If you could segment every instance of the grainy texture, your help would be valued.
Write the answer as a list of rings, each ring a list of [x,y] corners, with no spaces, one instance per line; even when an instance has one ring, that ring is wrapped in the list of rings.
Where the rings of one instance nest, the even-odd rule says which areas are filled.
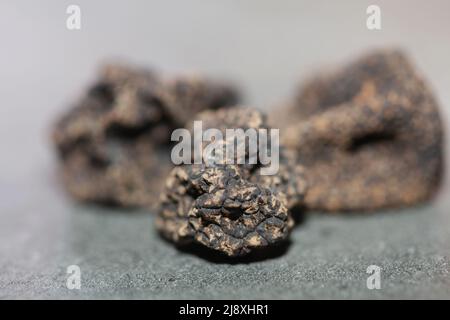
[[[255,150],[248,149],[248,142],[245,146],[244,156],[246,160],[244,164],[239,164],[242,174],[253,183],[258,183],[270,188],[274,191],[279,193],[279,196],[284,197],[289,210],[294,210],[302,204],[303,197],[307,188],[307,184],[303,167],[297,163],[296,153],[286,149],[283,145],[279,146],[279,169],[276,175],[262,175],[260,171],[265,167],[259,160],[259,148]],[[244,131],[248,129],[264,129],[271,130],[265,114],[255,109],[246,107],[235,107],[214,111],[208,110],[198,114],[194,119],[201,121],[204,129],[213,128],[219,129],[222,133],[224,138],[223,146],[226,150],[226,145],[236,143],[233,163],[236,163],[238,155],[239,143],[244,141],[235,141],[234,136],[230,137],[226,135],[226,129],[231,129],[238,128]],[[255,157],[256,164],[249,164],[249,157]],[[268,134],[267,144],[276,143],[270,140],[270,134]],[[216,164],[222,160],[216,158]],[[187,126],[192,130],[192,125]],[[223,159],[227,159],[224,154]]]
[[[205,79],[196,77],[184,77],[164,79],[149,71],[116,65],[107,65],[101,71],[99,79],[88,91],[81,101],[59,120],[54,131],[53,137],[62,161],[62,176],[67,189],[73,197],[79,200],[111,203],[126,206],[153,206],[157,201],[157,197],[162,190],[163,180],[171,169],[169,154],[170,135],[172,130],[181,126],[199,111],[210,108],[214,109],[236,103],[237,93],[229,85],[215,83]]]
[[[255,250],[280,243],[286,240],[294,223],[291,211],[300,207],[306,187],[302,168],[290,161],[283,154],[279,173],[273,176],[260,175],[261,163],[236,165],[220,163],[213,166],[203,165],[184,165],[174,168],[167,180],[166,189],[162,196],[160,212],[155,225],[163,236],[178,244],[198,243],[231,256],[241,256]],[[265,119],[260,112],[247,108],[234,108],[215,112],[206,111],[197,117],[203,121],[204,128],[216,127],[221,130],[236,128],[268,128]],[[233,143],[230,139],[224,143]]]
[[[167,191],[164,197],[160,216],[157,220],[157,227],[165,237],[179,244],[194,241],[212,249],[220,251],[230,256],[238,256],[247,254],[253,249],[272,245],[287,238],[293,223],[285,205],[268,188],[246,181],[239,172],[238,168],[230,165],[217,167],[206,167],[202,165],[188,165],[175,168],[167,184]]]
[[[305,205],[312,209],[332,211],[355,210],[365,210],[412,205],[429,199],[438,187],[442,174],[443,150],[442,125],[437,105],[424,80],[416,72],[404,54],[396,51],[380,51],[363,57],[350,65],[335,73],[315,78],[304,86],[293,106],[288,110],[291,126],[283,132],[283,141],[288,147],[297,150],[298,159],[305,166],[307,178],[310,186],[305,197]]]

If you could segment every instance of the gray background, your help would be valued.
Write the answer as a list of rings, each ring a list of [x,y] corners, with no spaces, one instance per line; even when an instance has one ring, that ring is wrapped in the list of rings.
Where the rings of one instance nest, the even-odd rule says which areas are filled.
[[[447,118],[450,101],[450,42],[450,2],[444,1],[204,1],[31,1],[1,1],[0,6],[0,143],[0,298],[430,298],[450,298],[449,264],[450,260],[450,215],[447,183],[434,203],[402,211],[371,214],[333,215],[310,214],[304,223],[294,230],[291,244],[282,255],[268,260],[230,264],[179,251],[159,238],[152,227],[151,213],[122,211],[74,204],[65,194],[56,180],[55,170],[56,162],[49,140],[49,129],[56,116],[80,95],[93,78],[100,61],[121,59],[156,68],[169,73],[196,71],[237,81],[243,87],[247,104],[266,109],[287,99],[302,79],[322,67],[337,66],[373,48],[396,47],[405,49],[428,78],[442,106],[443,117]],[[66,6],[77,3],[82,9],[82,30],[70,31],[65,28]],[[368,4],[379,4],[382,10],[382,31],[368,31],[365,25]],[[82,271],[82,289],[70,291],[65,286],[67,265],[78,264]],[[373,263],[382,267],[382,290],[366,289],[366,267]]]

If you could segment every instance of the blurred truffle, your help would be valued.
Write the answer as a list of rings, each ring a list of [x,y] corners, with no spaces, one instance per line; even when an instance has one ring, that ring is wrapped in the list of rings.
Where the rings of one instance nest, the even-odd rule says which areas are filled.
[[[73,197],[82,201],[92,201],[127,206],[153,206],[156,202],[163,185],[163,180],[172,167],[170,159],[170,137],[172,130],[181,127],[199,111],[224,107],[235,104],[238,99],[237,91],[226,83],[219,83],[200,77],[177,77],[166,79],[152,71],[120,65],[107,65],[102,68],[98,79],[74,107],[67,112],[57,123],[53,133],[53,139],[62,163],[62,175],[66,188]]]
[[[437,104],[428,86],[404,54],[398,51],[379,51],[367,55],[334,73],[321,75],[306,83],[299,95],[286,111],[285,122],[278,122],[278,126],[289,127],[281,133],[284,144],[296,151],[298,159],[305,167],[309,188],[305,198],[305,204],[309,209],[334,211],[367,210],[414,205],[430,198],[438,188],[443,172],[443,130]]]

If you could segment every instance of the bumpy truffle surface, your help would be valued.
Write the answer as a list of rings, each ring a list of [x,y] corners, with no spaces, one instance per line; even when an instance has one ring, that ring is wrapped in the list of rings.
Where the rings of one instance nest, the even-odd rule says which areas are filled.
[[[442,174],[442,126],[437,104],[425,82],[417,73],[404,54],[396,51],[382,51],[368,55],[332,74],[317,77],[305,85],[289,111],[288,129],[283,131],[283,141],[289,148],[296,150],[298,159],[305,167],[309,188],[305,198],[306,208],[331,211],[368,210],[412,205],[430,198],[437,188]]]
[[[306,187],[303,169],[281,153],[279,173],[272,176],[264,176],[260,174],[261,162],[253,165],[243,164],[238,165],[220,163],[212,166],[204,164],[182,165],[173,169],[166,183],[166,188],[162,195],[160,210],[156,222],[156,226],[163,236],[177,244],[198,243],[232,257],[245,255],[253,250],[280,243],[287,238],[294,223],[290,212],[301,205]],[[248,108],[231,108],[213,112],[209,111],[199,114],[197,118],[202,120],[205,128],[215,127],[220,130],[231,128],[267,128],[265,117],[258,111]]]
[[[187,165],[175,168],[167,182],[168,187],[164,195],[161,212],[157,220],[157,226],[164,236],[173,241],[179,243],[195,241],[212,249],[220,251],[230,256],[240,256],[248,253],[254,248],[260,248],[286,239],[293,224],[292,220],[285,205],[270,189],[258,184],[251,183],[244,178],[237,167],[229,165],[220,166],[214,168],[201,165]]]
[[[169,158],[170,136],[173,129],[181,127],[200,110],[214,109],[233,104],[237,101],[237,93],[228,85],[217,83],[198,77],[183,77],[164,79],[155,73],[145,70],[116,65],[106,65],[101,71],[97,81],[74,107],[59,120],[53,133],[53,139],[62,162],[62,174],[65,185],[71,195],[78,200],[110,203],[126,206],[155,206],[164,181],[172,166]]]

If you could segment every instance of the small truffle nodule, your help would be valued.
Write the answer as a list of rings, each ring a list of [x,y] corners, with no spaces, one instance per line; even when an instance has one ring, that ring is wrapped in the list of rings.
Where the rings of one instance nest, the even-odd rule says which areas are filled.
[[[156,226],[163,236],[178,244],[197,243],[232,257],[245,255],[254,250],[277,244],[286,240],[293,226],[292,210],[300,207],[306,187],[303,169],[292,161],[283,151],[280,155],[280,168],[278,174],[271,176],[260,175],[261,164],[248,165],[223,164],[208,166],[204,164],[182,165],[174,168],[168,178],[162,197],[159,214],[156,220]],[[267,127],[265,119],[261,113],[253,109],[238,107],[216,111],[206,111],[198,115],[206,127],[216,127],[222,130],[239,127],[250,128]]]

